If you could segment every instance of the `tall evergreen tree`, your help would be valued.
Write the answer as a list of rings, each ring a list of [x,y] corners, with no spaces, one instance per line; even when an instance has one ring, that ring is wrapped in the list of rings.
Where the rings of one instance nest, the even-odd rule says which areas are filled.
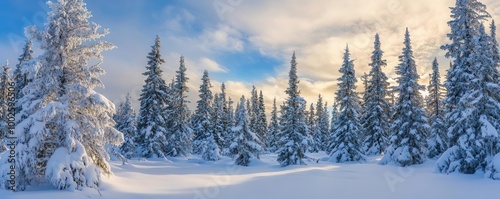
[[[309,111],[306,112],[306,123],[308,127],[309,130],[308,135],[311,140],[311,142],[308,147],[308,151],[314,153],[318,152],[319,150],[314,139],[314,135],[316,126],[316,114],[315,110],[314,105],[312,102],[310,105]]]
[[[226,113],[224,109],[225,103],[226,103],[224,98],[221,93],[216,93],[214,96],[213,110],[212,114],[212,121],[211,121],[213,126],[212,129],[214,137],[215,140],[218,146],[222,153],[223,153],[224,148],[225,146],[225,142],[223,137],[225,133],[226,127],[226,118],[225,120]]]
[[[497,67],[500,67],[500,57],[499,44],[497,40],[497,37],[496,32],[497,28],[495,22],[495,20],[492,20],[492,22],[490,25],[490,34],[492,45],[492,58],[494,62]]]
[[[431,125],[431,129],[428,141],[427,142],[428,146],[427,153],[428,158],[434,158],[440,156],[447,148],[446,136],[446,132],[444,120],[444,107],[443,103],[444,95],[443,86],[440,81],[439,64],[435,58],[432,65],[432,70],[433,72],[430,76],[430,80],[429,84],[427,88],[429,95],[426,102],[427,112],[430,118],[429,124]]]
[[[466,91],[466,89],[470,83],[472,71],[470,60],[469,58],[474,47],[473,40],[475,35],[478,35],[478,30],[481,22],[490,16],[486,10],[486,6],[477,0],[456,0],[456,6],[451,8],[451,13],[452,20],[447,23],[451,27],[451,32],[447,35],[451,43],[442,46],[441,48],[446,51],[446,57],[453,59],[452,69],[448,70],[447,77],[445,84],[447,91],[445,102],[447,111],[451,113],[447,116],[447,123],[453,126],[456,124],[460,125],[458,121],[450,121],[450,116],[455,114],[455,108]],[[455,130],[451,130],[454,132],[459,132]]]
[[[234,114],[231,106],[233,102],[230,97],[228,99],[226,92],[226,87],[223,82],[221,85],[221,92],[219,95],[219,100],[216,100],[215,105],[215,111],[217,114],[219,119],[218,124],[214,124],[219,127],[220,135],[220,139],[222,142],[220,147],[223,155],[229,155],[229,147],[233,140],[232,135],[232,131],[231,129],[234,125]]]
[[[471,65],[469,67],[472,72],[471,80],[467,88],[456,109],[466,110],[461,121],[465,127],[458,128],[459,132],[453,137],[451,143],[455,145],[447,150],[438,162],[438,169],[442,172],[451,172],[458,171],[464,173],[471,174],[480,171],[488,171],[487,165],[491,163],[491,160],[500,150],[498,141],[500,129],[500,102],[500,87],[498,80],[500,75],[496,66],[493,56],[492,38],[486,34],[484,27],[481,23],[478,29],[478,35],[474,35],[471,52],[468,60]],[[494,171],[499,168],[493,168]]]
[[[329,132],[329,117],[327,109],[327,102],[323,103],[323,99],[321,95],[318,96],[318,101],[316,105],[316,111],[315,115],[316,119],[314,122],[315,122],[315,127],[313,133],[313,139],[317,149],[317,151],[326,149],[326,143]]]
[[[267,120],[266,116],[265,107],[264,97],[262,92],[261,90],[259,94],[257,108],[255,109],[256,113],[256,123],[255,128],[256,126],[256,132],[258,137],[261,142],[262,146],[263,151],[267,148],[267,141],[269,138],[267,126]]]
[[[332,111],[330,121],[330,128],[328,134],[326,138],[325,145],[325,152],[329,155],[331,151],[330,146],[332,144],[331,135],[333,135],[334,134],[336,130],[335,128],[335,124],[337,121],[339,117],[339,114],[338,103],[335,101],[332,107]]]
[[[365,111],[366,109],[366,103],[368,102],[369,94],[370,94],[368,86],[369,86],[370,76],[370,74],[364,73],[360,78],[363,84],[363,91],[362,95],[363,95],[361,103],[362,111]],[[364,114],[364,112],[361,113]],[[378,34],[377,35],[378,37]]]
[[[388,89],[389,83],[387,82],[388,78],[382,70],[383,67],[387,66],[387,61],[382,58],[384,53],[381,49],[381,44],[378,33],[375,35],[374,50],[372,54],[370,66],[372,67],[368,77],[365,93],[364,113],[361,118],[361,122],[365,135],[362,146],[363,152],[367,155],[378,155],[382,154],[386,147],[389,127],[389,117],[391,105],[387,101]]]
[[[249,100],[249,103],[247,103],[247,108],[250,119],[250,129],[254,132],[258,134],[259,134],[257,130],[257,125],[258,107],[258,94],[256,89],[255,86],[252,86],[251,97]]]
[[[269,139],[268,140],[268,147],[269,152],[275,152],[277,149],[277,143],[279,139],[278,134],[279,136],[279,129],[278,112],[276,102],[276,98],[274,98],[273,102],[273,106],[271,112],[271,116],[269,125],[268,130]]]
[[[186,156],[191,153],[192,147],[193,130],[191,128],[189,124],[189,118],[190,112],[188,106],[189,100],[188,102],[187,97],[189,90],[187,83],[189,79],[186,74],[187,69],[185,65],[185,61],[182,55],[179,62],[180,64],[178,70],[177,69],[176,74],[171,91],[171,96],[169,104],[168,123],[168,132],[167,137],[168,147],[167,151],[168,155],[173,156]]]
[[[137,122],[138,136],[137,143],[139,156],[147,158],[156,157],[165,158],[167,154],[168,142],[166,137],[168,132],[167,125],[168,113],[166,109],[169,103],[168,88],[162,76],[161,64],[166,63],[161,57],[160,49],[161,45],[160,38],[157,36],[151,51],[147,56],[148,62],[146,68],[147,71],[142,74],[146,77],[145,84],[143,85],[142,92],[139,99],[140,103],[139,117]]]
[[[2,152],[6,150],[6,146],[4,146],[6,135],[5,135],[8,131],[8,125],[7,125],[9,109],[11,107],[8,102],[12,100],[9,99],[9,92],[11,92],[9,88],[12,81],[10,74],[10,70],[8,66],[8,62],[0,68],[0,118],[1,116],[0,123],[0,152]]]
[[[259,158],[259,154],[262,150],[261,144],[259,139],[257,135],[250,130],[249,125],[249,120],[247,111],[245,107],[245,98],[246,97],[242,96],[238,105],[236,112],[236,125],[232,130],[234,134],[234,140],[230,147],[232,156],[236,157],[235,164],[243,166],[248,166],[251,158]]]
[[[399,57],[400,63],[396,68],[398,86],[395,88],[399,95],[398,99],[394,108],[393,123],[390,129],[393,133],[390,139],[390,145],[385,151],[385,155],[380,161],[381,164],[387,164],[391,162],[399,166],[405,167],[411,165],[423,163],[425,159],[426,145],[425,141],[430,128],[428,124],[423,107],[423,99],[420,90],[424,90],[424,86],[418,84],[419,78],[411,44],[410,35],[407,27],[405,35],[403,52]]]
[[[135,141],[137,138],[137,130],[136,115],[135,111],[132,106],[131,102],[131,98],[130,94],[127,94],[125,101],[121,103],[118,107],[115,116],[114,114],[114,119],[116,123],[115,128],[124,134],[124,141],[119,149],[120,154],[129,159],[136,155],[136,145]]]
[[[28,40],[25,45],[23,49],[23,53],[20,55],[18,59],[19,63],[17,64],[13,74],[13,78],[15,83],[15,92],[16,102],[20,99],[22,98],[23,94],[22,90],[33,77],[29,77],[28,74],[32,68],[33,67],[29,67],[35,64],[29,62],[33,59],[33,58],[32,41]],[[21,111],[22,105],[17,103],[16,104],[16,113],[19,113]]]
[[[446,103],[448,111],[446,118],[450,148],[444,152],[437,163],[437,171],[444,173],[458,172],[471,174],[484,169],[499,147],[495,147],[499,129],[498,112],[499,93],[498,88],[498,70],[496,66],[493,53],[494,49],[491,37],[485,33],[484,26],[480,23],[490,16],[486,11],[486,6],[475,0],[457,0],[455,7],[451,7],[452,19],[448,24],[451,28],[451,33],[447,34],[452,43],[443,46],[442,48],[448,51],[446,56],[454,59],[453,66],[448,72],[446,84],[447,90]]]
[[[472,112],[472,117],[467,118],[476,132],[476,142],[472,144],[480,145],[471,147],[472,148],[478,147],[479,154],[484,153],[486,157],[480,163],[480,168],[488,173],[492,167],[497,177],[490,175],[489,177],[500,180],[500,167],[496,166],[492,160],[495,155],[500,156],[500,111],[500,74],[498,70],[497,54],[496,47],[492,37],[486,33],[485,28],[482,23],[479,28],[479,35],[474,40],[476,43],[473,57],[477,57],[477,62],[473,65],[476,72],[476,79],[471,83],[475,92],[469,95],[469,104],[477,103],[476,110]],[[477,143],[484,142],[482,146]]]
[[[234,106],[233,108],[234,101],[230,98],[232,97],[228,97],[228,106],[227,104],[228,108],[226,114],[227,114],[228,122],[228,127],[233,127],[235,124],[235,115]]]
[[[340,114],[333,127],[332,133],[330,136],[331,142],[329,148],[330,161],[341,163],[351,161],[360,161],[364,160],[363,154],[360,150],[359,138],[361,134],[361,126],[359,122],[359,111],[361,108],[359,104],[360,99],[355,90],[357,80],[355,76],[354,64],[350,57],[349,47],[346,47],[343,59],[343,63],[339,71],[342,75],[338,80],[339,89],[336,93],[336,101],[338,101],[340,105]]]
[[[233,107],[233,103],[234,103],[230,96],[229,98],[228,96],[227,105],[227,109],[225,115],[226,113],[227,122],[226,127],[227,125],[227,130],[224,136],[223,137],[225,141],[225,148],[228,149],[229,149],[230,145],[234,139],[234,136],[231,129],[235,126],[235,112]],[[230,151],[223,151],[225,155],[230,155],[229,152]]]
[[[197,106],[194,114],[192,120],[192,126],[194,133],[195,138],[193,142],[193,148],[195,154],[201,154],[203,159],[209,161],[215,161],[220,159],[220,149],[216,142],[212,124],[213,108],[212,104],[213,97],[212,93],[210,89],[212,87],[210,81],[208,71],[205,70],[203,74],[202,81],[202,85],[200,86],[199,93],[200,100],[197,102]]]
[[[307,158],[305,154],[307,150],[307,146],[311,141],[308,136],[308,128],[305,120],[306,120],[304,113],[306,108],[306,101],[300,96],[300,92],[298,87],[299,81],[297,73],[297,64],[294,52],[291,62],[291,68],[289,74],[289,84],[287,89],[285,92],[288,96],[283,107],[283,113],[280,118],[282,124],[278,135],[279,139],[278,144],[280,148],[277,150],[278,156],[277,160],[281,166],[296,165],[304,165],[305,163],[303,159]]]
[[[17,102],[24,107],[18,115],[18,123],[15,130],[18,140],[16,166],[18,170],[16,181],[18,190],[22,190],[28,185],[35,185],[43,183],[49,183],[60,189],[81,189],[85,187],[99,187],[101,174],[111,174],[110,167],[107,162],[109,155],[104,147],[108,144],[119,145],[123,140],[123,135],[114,128],[115,123],[112,118],[115,109],[113,104],[102,95],[93,90],[97,87],[103,87],[99,77],[105,73],[99,66],[103,61],[102,52],[113,48],[115,46],[99,39],[108,34],[107,30],[101,31],[100,26],[89,21],[91,14],[82,0],[59,0],[55,2],[48,1],[50,10],[44,29],[39,30],[35,26],[27,29],[28,36],[39,44],[41,54],[36,58],[37,64],[32,81],[28,82],[24,89],[25,95]]]

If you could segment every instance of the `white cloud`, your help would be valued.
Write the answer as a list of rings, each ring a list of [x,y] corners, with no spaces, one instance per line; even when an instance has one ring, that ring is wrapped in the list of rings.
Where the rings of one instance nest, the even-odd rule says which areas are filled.
[[[208,51],[214,50],[218,51],[229,52],[240,52],[244,50],[244,43],[242,40],[242,34],[236,30],[228,26],[219,24],[216,29],[211,29],[205,30],[199,39],[202,40],[202,47]]]
[[[210,72],[219,72],[226,73],[229,71],[223,67],[216,62],[206,57],[202,57],[200,60],[200,64],[199,65],[203,68]]]

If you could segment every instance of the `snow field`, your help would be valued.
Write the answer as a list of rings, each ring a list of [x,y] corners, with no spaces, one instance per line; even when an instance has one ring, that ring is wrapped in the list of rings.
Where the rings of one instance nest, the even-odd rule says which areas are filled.
[[[293,199],[312,198],[316,199],[345,198],[392,198],[396,199],[441,198],[467,199],[472,198],[498,198],[500,182],[484,178],[482,173],[473,175],[455,174],[446,175],[434,173],[435,161],[429,160],[423,164],[404,168],[393,165],[382,165],[376,164],[380,157],[370,159],[363,163],[349,163],[339,164],[322,161],[318,163],[308,162],[308,166],[296,166],[280,167],[276,160],[276,154],[262,155],[261,160],[252,160],[249,167],[234,166],[234,160],[225,157],[216,162],[206,162],[196,156],[188,158],[171,158],[171,163],[160,159],[154,160],[132,160],[126,165],[122,165],[120,161],[111,162],[114,175],[110,178],[103,178],[103,184],[100,189],[101,197],[96,189],[85,189],[81,191],[62,191],[49,187],[31,188],[24,192],[15,193],[0,189],[1,198],[14,199],[36,198],[41,199],[68,198],[76,199],[91,198],[127,198],[209,199],[213,198],[222,199],[231,199],[280,198]],[[309,154],[325,160],[326,155],[321,154]]]

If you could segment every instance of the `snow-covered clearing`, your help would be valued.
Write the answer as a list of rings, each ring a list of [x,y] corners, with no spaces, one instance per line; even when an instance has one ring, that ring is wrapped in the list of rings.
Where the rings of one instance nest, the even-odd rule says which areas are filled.
[[[94,198],[158,198],[181,199],[207,199],[211,198],[232,199],[278,198],[295,199],[310,198],[314,199],[347,198],[424,198],[428,199],[435,198],[483,198],[499,198],[500,181],[483,178],[482,174],[471,175],[457,174],[446,175],[433,173],[435,161],[430,160],[421,165],[404,168],[389,165],[383,166],[376,163],[378,158],[373,158],[362,164],[339,164],[321,161],[319,163],[311,162],[306,166],[289,166],[282,169],[276,161],[276,155],[265,155],[258,161],[253,161],[249,167],[234,166],[232,159],[226,158],[216,162],[205,162],[196,156],[186,159],[171,159],[172,163],[161,160],[150,160],[144,161],[132,160],[128,165],[123,165],[118,160],[111,163],[114,176],[110,178],[105,178],[99,194],[97,190],[89,189],[73,192],[61,191],[46,187],[34,188],[28,191],[14,193],[0,189],[0,198],[17,199],[35,198],[40,199],[69,198],[73,199]],[[311,154],[317,157],[326,157],[322,154]]]

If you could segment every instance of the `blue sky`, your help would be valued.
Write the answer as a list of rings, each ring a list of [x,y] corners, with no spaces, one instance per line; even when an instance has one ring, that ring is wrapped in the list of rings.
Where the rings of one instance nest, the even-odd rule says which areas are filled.
[[[197,92],[203,70],[208,70],[213,80],[214,92],[219,90],[220,83],[225,82],[233,99],[237,99],[243,94],[248,95],[252,85],[263,91],[269,106],[273,98],[283,99],[291,53],[296,50],[298,59],[302,93],[309,102],[315,102],[319,93],[323,94],[328,102],[332,102],[336,87],[336,80],[339,76],[338,69],[341,64],[341,54],[345,45],[349,43],[358,76],[369,70],[368,63],[373,44],[373,37],[376,32],[380,34],[385,57],[388,61],[388,66],[384,69],[389,77],[394,77],[393,67],[398,64],[397,57],[401,51],[404,29],[409,26],[422,83],[426,85],[432,59],[438,56],[443,76],[449,62],[438,47],[447,42],[446,34],[449,30],[446,23],[449,19],[449,7],[454,5],[454,0],[423,0],[419,1],[407,0],[376,0],[372,1],[358,0],[318,0],[314,1],[294,0],[204,0],[85,0],[94,17],[90,19],[111,31],[104,39],[119,47],[106,53],[103,68],[108,72],[103,78],[106,88],[99,90],[115,102],[121,101],[129,91],[137,100],[144,78],[141,74],[144,70],[147,55],[156,35],[162,38],[162,54],[167,63],[163,67],[165,80],[170,81],[177,67],[180,55],[185,55],[187,62],[191,102],[197,101]],[[11,65],[15,65],[24,39],[23,30],[26,25],[42,26],[48,9],[44,0],[2,0],[0,4],[0,60],[10,60]],[[488,6],[488,10],[496,20],[500,14],[500,0],[482,0]]]

